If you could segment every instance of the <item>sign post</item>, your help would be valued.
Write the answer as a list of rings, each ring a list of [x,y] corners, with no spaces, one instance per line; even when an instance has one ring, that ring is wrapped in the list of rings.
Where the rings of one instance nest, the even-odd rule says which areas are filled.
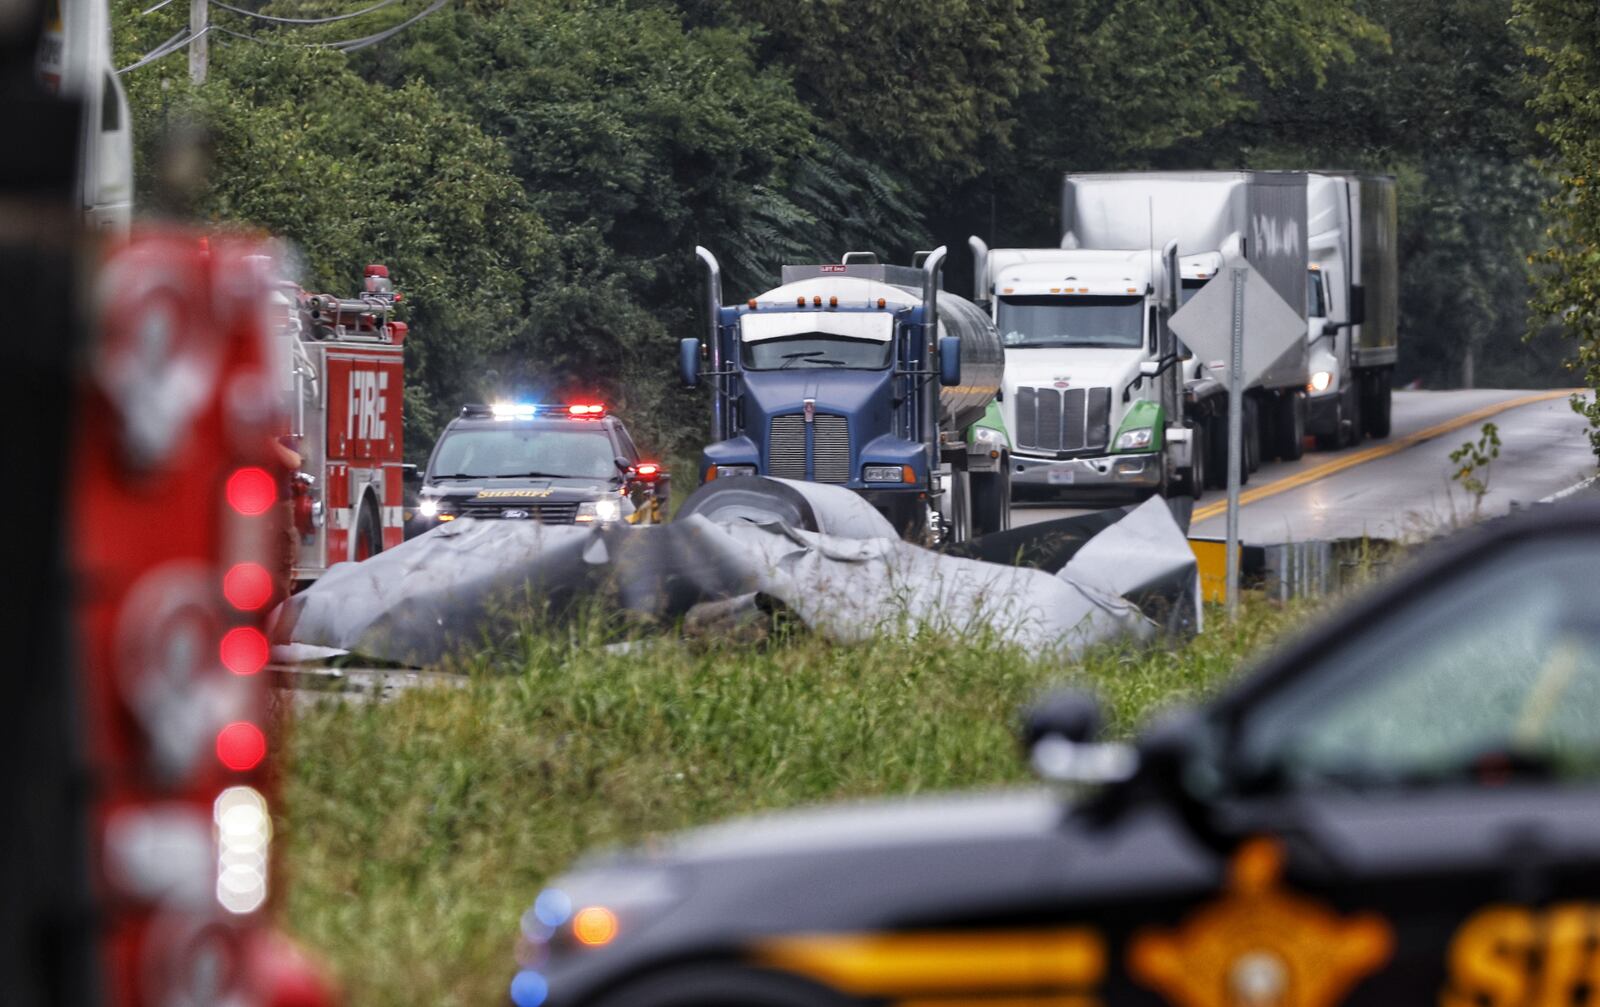
[[[1226,386],[1228,406],[1227,423],[1226,605],[1230,619],[1237,613],[1239,602],[1240,488],[1244,473],[1244,418],[1245,392],[1287,354],[1303,350],[1306,334],[1306,318],[1280,296],[1273,286],[1242,257],[1229,256],[1213,280],[1200,289],[1170,320],[1170,327]]]
[[[1229,403],[1226,532],[1226,606],[1229,619],[1236,618],[1239,605],[1239,535],[1238,514],[1243,461],[1243,398],[1244,384],[1243,339],[1245,294],[1247,270],[1236,267],[1231,270],[1232,298],[1231,346],[1228,388]]]

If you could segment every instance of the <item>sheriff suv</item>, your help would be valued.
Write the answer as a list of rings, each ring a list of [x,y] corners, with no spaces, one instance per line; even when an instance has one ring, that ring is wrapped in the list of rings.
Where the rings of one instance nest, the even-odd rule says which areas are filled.
[[[644,461],[621,420],[596,403],[466,405],[440,436],[424,474],[418,503],[407,533],[414,535],[459,518],[538,521],[548,524],[584,524],[636,520],[635,495],[653,496],[662,471],[656,463]]]
[[[979,793],[788,812],[704,829],[590,859],[549,885],[526,914],[509,999],[519,1007],[877,1007],[888,1004],[1074,1005],[1212,1007],[1434,1004],[1444,1007],[1593,1003],[1600,967],[1600,622],[1593,583],[1600,561],[1600,506],[1557,506],[1467,533],[1279,651],[1223,695],[1159,722],[1132,746],[1097,740],[1095,707],[1083,694],[1058,694],[1031,711],[1024,737],[1038,773],[1076,788],[1076,798],[1046,789]]]

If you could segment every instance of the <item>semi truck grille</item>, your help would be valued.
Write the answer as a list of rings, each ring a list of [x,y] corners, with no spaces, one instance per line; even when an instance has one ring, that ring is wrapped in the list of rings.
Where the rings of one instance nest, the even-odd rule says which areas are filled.
[[[1016,390],[1016,429],[1012,433],[1018,450],[1054,453],[1073,453],[1105,450],[1108,445],[1111,389],[1107,387],[1065,389],[1023,387]]]
[[[797,480],[805,480],[805,424],[803,415],[795,414],[774,417],[771,421],[770,451],[768,468],[769,474],[775,477]]]
[[[505,518],[507,511],[525,513],[527,519],[549,524],[574,524],[579,504],[575,502],[536,502],[476,501],[462,505],[461,514],[465,517],[487,519]]]
[[[816,415],[813,424],[813,470],[816,481],[824,483],[844,483],[850,480],[850,449],[847,419],[841,416],[827,415]]]
[[[851,469],[848,422],[845,417],[819,414],[814,417],[812,435],[812,468],[815,482],[844,483],[849,482]],[[802,414],[772,417],[768,473],[774,477],[801,480],[806,480],[806,425]]]

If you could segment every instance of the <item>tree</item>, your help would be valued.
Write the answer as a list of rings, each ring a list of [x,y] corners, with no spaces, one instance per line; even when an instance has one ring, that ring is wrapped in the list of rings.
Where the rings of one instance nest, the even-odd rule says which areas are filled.
[[[179,58],[128,74],[143,191],[148,198],[159,147],[176,124],[196,124],[206,132],[213,156],[209,179],[191,209],[216,225],[248,228],[284,237],[299,251],[301,284],[335,293],[353,289],[366,262],[385,261],[406,296],[412,333],[407,345],[407,406],[413,446],[423,446],[458,402],[483,396],[482,375],[488,363],[526,337],[528,318],[524,275],[537,270],[553,242],[511,171],[502,146],[418,80],[392,89],[359,78],[343,54],[299,47],[213,40],[211,78],[202,88],[189,87]]]
[[[1586,399],[1575,395],[1572,407],[1590,421],[1590,442],[1600,457],[1600,193],[1596,192],[1600,173],[1600,19],[1593,4],[1582,0],[1517,0],[1516,13],[1520,27],[1527,33],[1529,51],[1539,62],[1531,108],[1538,118],[1538,131],[1549,145],[1549,166],[1557,177],[1558,191],[1545,204],[1550,220],[1547,247],[1535,256],[1537,292],[1533,305],[1537,316],[1558,319],[1562,334],[1574,345],[1568,368],[1581,374],[1584,386],[1596,392]]]

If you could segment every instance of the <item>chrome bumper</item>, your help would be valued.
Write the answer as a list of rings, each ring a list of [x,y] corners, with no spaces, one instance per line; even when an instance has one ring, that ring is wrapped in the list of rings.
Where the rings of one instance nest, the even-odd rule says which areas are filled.
[[[1014,486],[1048,489],[1069,493],[1079,490],[1145,490],[1158,488],[1161,482],[1162,458],[1158,452],[1063,460],[1035,459],[1013,455],[1011,480]]]

